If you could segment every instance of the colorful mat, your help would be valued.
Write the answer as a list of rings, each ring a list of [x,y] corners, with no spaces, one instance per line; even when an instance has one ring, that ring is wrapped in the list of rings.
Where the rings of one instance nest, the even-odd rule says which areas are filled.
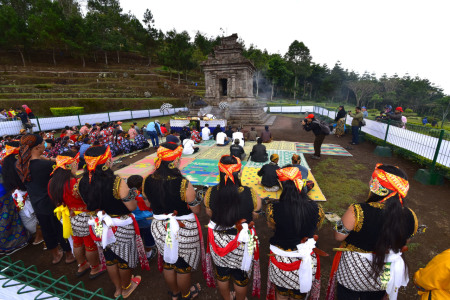
[[[347,156],[352,156],[352,154],[351,154],[341,146],[336,144],[322,144],[321,150],[321,154],[326,155]],[[296,151],[300,153],[313,154],[314,154],[314,145],[311,143],[295,143],[296,145]]]
[[[281,189],[277,192],[268,192],[260,185],[257,183],[262,179],[257,174],[260,168],[256,168],[244,167],[241,179],[243,185],[251,187],[255,189],[255,190],[261,198],[268,197],[276,199],[280,199],[279,198],[281,194]],[[311,199],[315,201],[326,201],[326,199],[319,187],[314,177],[310,171],[308,175],[308,180],[312,180],[314,182],[315,186],[308,194]]]
[[[279,156],[279,160],[278,165],[281,167],[292,163],[292,157],[294,154],[298,154],[301,158],[301,165],[309,169],[309,167],[303,155],[303,154],[293,151],[277,150],[268,149],[267,151],[269,159],[272,154],[278,154]],[[269,160],[265,162],[261,163],[255,162],[249,160],[247,163],[246,167],[258,168],[258,169],[269,162]]]
[[[273,141],[270,143],[264,143],[264,144],[266,147],[266,149],[281,150],[296,151],[296,144],[295,142],[281,141]]]
[[[147,157],[138,161],[131,165],[122,169],[115,171],[115,173],[123,178],[127,178],[132,175],[140,175],[144,177],[148,176],[148,175],[154,171],[154,157]],[[180,170],[184,169],[186,166],[194,160],[194,158],[182,158],[180,162]]]
[[[222,156],[225,155],[229,155],[230,153],[230,146],[232,145],[227,145],[225,146],[220,146],[222,147],[217,146],[213,146],[203,151],[202,152],[203,149],[200,150],[200,154],[196,157],[199,159],[204,159],[215,160],[219,161]],[[244,150],[247,155],[248,156],[252,149],[252,145],[250,143],[249,145],[245,144],[244,149]]]
[[[197,146],[201,146],[208,147],[214,146],[216,143],[217,142],[213,139],[209,139],[211,140],[203,141],[200,143],[195,145]]]
[[[217,178],[219,174],[218,165],[218,160],[202,159],[196,159],[190,163],[182,170],[182,174],[194,185],[204,185],[209,186],[218,184],[218,180]]]

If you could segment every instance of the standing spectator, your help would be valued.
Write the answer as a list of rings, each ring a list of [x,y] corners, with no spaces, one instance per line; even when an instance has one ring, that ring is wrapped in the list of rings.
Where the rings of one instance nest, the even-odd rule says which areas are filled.
[[[256,140],[258,136],[257,131],[256,132],[255,127],[251,127],[251,131],[248,132],[247,136],[247,140],[250,141],[256,141]]]
[[[401,121],[402,119],[402,126],[403,124],[402,128],[405,129],[406,128],[407,118],[406,116],[402,116]]]
[[[426,125],[428,122],[427,116],[426,118],[425,116],[422,120],[423,125]]]
[[[205,126],[202,130],[202,140],[205,141],[209,140],[210,138],[211,133],[209,128],[209,124],[205,124]]]
[[[263,178],[261,180],[259,183],[263,186],[266,191],[270,192],[274,192],[279,191],[280,187],[276,170],[280,168],[278,165],[279,158],[278,154],[272,154],[270,157],[270,163],[265,165],[258,171],[257,175]]]
[[[199,151],[199,147],[194,147],[194,143],[195,144],[192,138],[193,137],[187,137],[182,141],[183,149],[182,154],[186,155],[190,155],[195,153]]]
[[[227,136],[227,137],[232,138],[234,131],[233,133],[232,127],[233,126],[229,125],[227,130],[225,132]]]
[[[364,119],[368,118],[368,114],[367,110],[365,106],[364,105],[361,109],[362,113],[363,113],[363,117]]]
[[[336,116],[335,120],[336,124],[336,128],[335,135],[337,137],[342,137],[345,133],[345,124],[346,110],[345,112],[344,106],[339,106],[337,115]]]
[[[270,143],[272,140],[272,136],[270,131],[269,130],[269,125],[268,127],[266,124],[265,129],[261,134],[261,138],[263,143]]]
[[[218,133],[221,132],[222,132],[222,130],[220,126],[221,125],[217,125],[213,132],[213,136],[215,140],[216,138]]]
[[[244,136],[242,132],[241,133],[239,128],[236,128],[236,130],[232,135],[232,141],[235,141],[237,138],[239,141],[239,145],[243,147],[244,147]]]
[[[28,129],[30,132],[31,135],[33,132],[33,128],[29,118],[26,112],[22,111],[22,109],[21,108],[17,108],[17,112],[16,117],[21,119],[22,124],[22,128],[26,130]]]
[[[312,131],[315,136],[314,145],[314,155],[311,156],[312,159],[320,159],[321,153],[321,146],[323,143],[326,134],[321,127],[319,122],[316,120],[313,114],[309,114],[306,118],[306,119],[302,121],[303,128],[307,131]]]
[[[118,123],[117,121],[118,129],[122,131],[123,131],[123,129],[121,125],[122,123],[120,120]]]
[[[359,142],[359,133],[360,123],[362,122],[363,118],[363,114],[360,107],[355,107],[356,114],[355,112],[354,116],[350,110],[348,113],[351,117],[353,117],[351,125],[352,129],[352,139],[351,144],[353,145],[357,145]]]
[[[158,148],[159,146],[159,141],[158,137],[160,134],[161,133],[160,128],[159,121],[157,120],[150,122],[149,123],[147,126],[147,133],[151,140],[152,144],[152,145],[154,148]]]
[[[28,116],[29,119],[33,119],[35,118],[34,114],[33,114],[31,109],[26,105],[22,105],[22,107]]]
[[[226,146],[230,141],[230,140],[226,135],[224,132],[221,131],[217,133],[216,138],[216,145],[219,146]]]
[[[261,138],[257,138],[257,144],[253,146],[252,150],[250,154],[251,158],[251,161],[256,162],[266,162],[268,159],[268,153],[267,153],[265,145],[262,145],[262,140]]]
[[[134,140],[137,135],[137,133],[135,129],[135,125],[131,125],[130,127],[131,127],[128,132],[128,134],[130,138],[130,139]]]
[[[389,119],[394,121],[393,124],[394,125],[401,128],[402,126],[403,128],[402,118],[402,114],[403,112],[402,107],[397,107],[395,110],[394,114],[389,114],[388,117]]]
[[[234,144],[230,146],[230,155],[233,156],[240,158],[242,160],[244,160],[246,156],[245,152],[243,148],[240,144],[240,140],[239,139],[235,139],[234,142]]]

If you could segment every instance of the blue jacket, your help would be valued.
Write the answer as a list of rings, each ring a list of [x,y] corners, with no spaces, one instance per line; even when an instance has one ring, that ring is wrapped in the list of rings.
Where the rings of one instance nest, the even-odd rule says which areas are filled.
[[[157,132],[156,127],[159,129],[159,133],[160,131],[160,126],[159,124],[154,122],[150,122],[147,127],[147,132],[152,132],[150,131]]]

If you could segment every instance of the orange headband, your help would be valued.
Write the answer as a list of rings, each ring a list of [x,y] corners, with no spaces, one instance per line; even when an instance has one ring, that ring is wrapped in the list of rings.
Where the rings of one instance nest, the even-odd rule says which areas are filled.
[[[288,168],[284,168],[276,170],[276,171],[279,181],[286,181],[288,180],[293,181],[298,190],[301,191],[303,187],[303,182],[301,172],[297,167],[286,167]]]
[[[3,158],[4,159],[10,155],[19,154],[19,151],[20,147],[14,147],[7,145],[5,147],[5,152]]]
[[[74,162],[76,161],[78,165],[79,159],[79,153],[76,153],[78,154],[74,157],[58,155],[56,158],[56,164],[52,173],[51,172],[51,176],[58,168],[71,169],[70,165]]]
[[[237,163],[235,164],[224,164],[220,163],[220,159],[218,164],[219,170],[219,171],[225,174],[225,178],[224,179],[226,184],[228,177],[234,184],[235,182],[233,174],[235,172],[236,172],[240,171],[242,166],[241,161],[238,157],[233,156],[237,161]],[[226,156],[229,156],[227,155],[223,155],[221,158],[221,159]]]
[[[392,197],[398,194],[400,202],[403,206],[403,198],[405,198],[409,189],[409,182],[406,180],[400,177],[387,172],[378,168],[383,164],[377,164],[374,171],[372,175],[372,179],[370,185],[370,191],[378,195],[387,197],[378,202],[383,202]],[[391,190],[394,193],[390,193]]]
[[[162,161],[174,161],[174,160],[182,155],[183,147],[179,145],[176,149],[172,150],[169,149],[162,146],[160,146],[157,151],[157,156],[155,159],[155,167],[158,168],[160,167]]]
[[[112,153],[111,155],[110,147],[108,146],[104,154],[100,155],[101,156],[93,157],[84,155],[84,157],[88,171],[89,171],[89,182],[91,182],[92,174],[95,170],[97,166],[105,163],[110,159],[112,158]]]

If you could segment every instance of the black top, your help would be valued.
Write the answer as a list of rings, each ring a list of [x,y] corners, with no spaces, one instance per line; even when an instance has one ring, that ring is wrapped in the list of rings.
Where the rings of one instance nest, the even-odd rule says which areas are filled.
[[[23,112],[16,114],[16,117],[20,118],[22,123],[24,124],[28,123],[28,117],[27,113],[23,111]]]
[[[242,154],[246,153],[245,152],[242,146],[234,144],[230,146],[230,155],[240,158]]]
[[[222,130],[223,129],[219,128],[216,127],[213,132],[212,134],[213,134],[214,139],[216,139],[217,134],[220,132],[222,132]]]
[[[252,161],[257,162],[265,162],[268,160],[268,156],[265,145],[260,144],[256,144],[258,145],[254,145],[250,154],[251,158]]]
[[[232,138],[233,133],[234,133],[232,129],[229,129],[225,131],[225,132],[227,136],[227,137]]]
[[[252,212],[256,209],[257,205],[257,199],[256,192],[252,188],[244,186],[238,187],[240,201],[239,206],[239,216],[236,222],[244,218],[249,224],[253,219]],[[218,185],[208,189],[205,195],[204,202],[206,207],[212,210],[212,215],[211,219],[214,223],[216,220],[216,214],[221,212],[216,209],[218,199],[219,189]]]
[[[339,119],[344,118],[345,118],[346,115],[346,111],[344,109],[340,109],[342,110],[339,110],[336,116],[335,121],[336,123]]]
[[[325,134],[323,133],[321,128],[317,120],[313,120],[312,122],[308,123],[306,122],[305,126],[304,124],[303,126],[306,131],[313,131],[314,135],[321,135]]]
[[[163,182],[163,181],[152,174],[145,178],[143,185],[145,195],[149,201],[154,214],[169,214],[177,211],[177,216],[187,215],[191,213],[186,202],[186,191],[189,181],[183,177],[169,177],[169,179]],[[154,191],[159,191],[159,187],[162,187],[164,191],[164,196]]]
[[[294,217],[289,207],[286,207],[286,202],[281,201],[269,204],[267,207],[267,214],[266,212],[267,221],[275,225],[275,233],[270,239],[270,243],[285,250],[297,250],[296,246],[301,243],[301,240],[305,237],[312,238],[314,234],[323,222],[324,218],[324,212],[322,207],[311,199],[307,204],[314,213],[306,216],[302,223],[302,227],[300,231],[296,231],[292,225],[292,221]]]
[[[30,161],[29,169],[31,176],[31,181],[25,183],[26,188],[29,195],[32,206],[35,212],[39,214],[53,215],[53,211],[55,208],[48,194],[48,184],[51,176],[50,175],[53,171],[54,162],[46,160],[39,159],[35,159]]]
[[[89,201],[87,201],[83,198],[84,202],[88,205],[89,210],[104,210],[108,214],[114,216],[126,215],[130,213],[129,209],[125,205],[122,201],[119,192],[119,188],[122,180],[119,176],[115,176],[114,179],[109,182],[103,188],[102,197],[100,200],[98,207],[93,207],[89,203]]]
[[[370,203],[363,203],[353,204],[352,206],[354,210],[356,222],[355,221],[355,226],[343,243],[343,247],[348,248],[354,251],[365,252],[370,252],[375,251],[375,245],[382,228],[384,221],[383,211],[384,203],[372,202]],[[406,218],[405,231],[406,235],[404,237],[403,244],[406,245],[406,241],[417,232],[418,224],[417,218],[414,212],[410,209],[404,207],[403,212]]]
[[[276,172],[280,167],[276,164],[272,162],[269,162],[271,163],[265,165],[259,170],[257,174],[258,176],[262,176],[261,183],[264,186],[268,187],[272,187],[280,184],[278,182],[278,177],[276,173]]]

